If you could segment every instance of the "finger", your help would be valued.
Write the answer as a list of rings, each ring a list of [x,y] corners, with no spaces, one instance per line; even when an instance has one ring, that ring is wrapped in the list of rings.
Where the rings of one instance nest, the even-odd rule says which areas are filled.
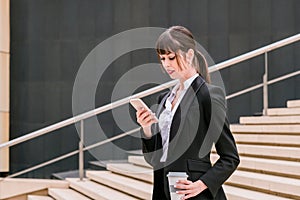
[[[145,122],[145,118],[146,118],[145,114],[141,114],[140,116],[137,116],[137,122],[140,124],[144,124]]]
[[[136,113],[137,117],[141,116],[143,113],[147,111],[148,110],[146,110],[143,108],[139,110],[138,109]]]
[[[143,120],[145,120],[150,117],[151,117],[151,113],[148,111],[144,112],[143,114],[141,114],[140,118]]]
[[[145,125],[149,122],[149,118],[148,120],[145,118],[141,119],[143,118],[139,118],[137,121],[140,125],[145,126],[147,126]]]
[[[137,115],[139,115],[137,117],[141,120],[143,120],[148,114],[149,116],[149,112],[146,110],[141,110],[143,111],[138,111]]]
[[[182,184],[177,184],[173,186],[178,189],[186,190],[191,188],[190,185]]]
[[[144,120],[148,120],[148,118],[149,118],[155,122],[157,118],[156,118],[155,114],[151,111],[148,111],[144,113],[140,116],[145,118],[144,119]]]
[[[178,194],[183,194],[187,195],[188,193],[188,195],[194,191],[191,190],[179,190],[175,192]]]
[[[154,118],[150,115],[148,115],[148,116],[144,118],[143,122],[147,124],[147,123],[151,123],[153,119]]]
[[[184,184],[188,185],[193,183],[194,182],[184,179],[179,179],[179,180],[175,182],[178,184]]]
[[[142,119],[138,119],[138,123],[139,123],[143,126],[149,126],[154,123],[155,123],[155,120],[153,116],[151,115],[150,115],[146,116],[146,117]]]

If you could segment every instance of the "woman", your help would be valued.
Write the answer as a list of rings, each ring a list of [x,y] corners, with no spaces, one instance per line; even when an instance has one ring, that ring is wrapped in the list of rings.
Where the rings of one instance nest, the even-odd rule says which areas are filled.
[[[161,95],[159,98],[159,104],[156,114],[159,119],[158,124],[152,111],[142,110],[136,112],[137,121],[142,127],[142,135],[143,151],[145,159],[154,169],[154,180],[153,199],[158,200],[170,199],[168,180],[166,176],[169,172],[185,172],[189,175],[188,180],[179,180],[175,186],[177,193],[185,195],[183,199],[227,199],[221,186],[234,171],[237,167],[239,163],[239,158],[234,139],[230,131],[225,112],[225,101],[224,92],[218,87],[210,85],[210,78],[207,63],[203,55],[196,48],[194,38],[191,32],[185,28],[180,26],[173,26],[162,33],[157,42],[156,47],[162,66],[172,79],[178,79],[179,83],[169,92]],[[210,152],[214,142],[217,153],[220,157],[212,167],[210,160]]]

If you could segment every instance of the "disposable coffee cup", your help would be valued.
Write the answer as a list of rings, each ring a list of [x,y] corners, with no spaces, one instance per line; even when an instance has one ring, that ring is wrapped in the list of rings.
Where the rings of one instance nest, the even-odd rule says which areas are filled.
[[[186,172],[169,172],[167,175],[169,184],[169,188],[171,199],[172,200],[180,200],[183,196],[184,198],[184,194],[178,194],[175,192],[179,190],[175,188],[174,185],[176,185],[176,181],[181,180],[187,180],[188,174],[187,176]]]

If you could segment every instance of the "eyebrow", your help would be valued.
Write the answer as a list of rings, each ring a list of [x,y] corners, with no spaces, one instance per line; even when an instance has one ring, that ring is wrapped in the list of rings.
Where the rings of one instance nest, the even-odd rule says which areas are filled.
[[[160,56],[164,55],[168,55],[173,53],[176,54],[173,52],[169,52],[165,54],[160,54]]]

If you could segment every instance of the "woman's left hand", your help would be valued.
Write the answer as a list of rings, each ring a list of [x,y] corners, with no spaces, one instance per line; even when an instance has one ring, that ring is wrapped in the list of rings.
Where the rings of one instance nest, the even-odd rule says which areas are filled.
[[[192,197],[194,197],[199,194],[207,188],[207,186],[200,180],[194,182],[187,180],[178,180],[176,183],[175,188],[177,189],[181,189],[176,193],[181,194],[185,194],[185,196],[181,199],[188,199]]]

